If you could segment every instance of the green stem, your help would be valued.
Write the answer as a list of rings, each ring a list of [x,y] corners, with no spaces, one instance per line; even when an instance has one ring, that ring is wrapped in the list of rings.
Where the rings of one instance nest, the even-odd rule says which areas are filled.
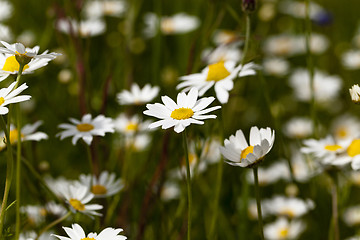
[[[251,23],[249,14],[246,14],[246,31],[245,42],[243,54],[241,62],[242,67],[245,63],[245,59],[248,51],[250,39],[250,37]]]
[[[312,30],[311,29],[310,8],[310,0],[306,0],[306,20],[305,18],[306,24],[306,30],[305,34],[306,40],[306,46],[307,62],[307,66],[309,74],[310,81],[311,97],[311,104],[310,115],[312,119],[314,127],[314,132],[315,138],[318,134],[318,131],[316,117],[316,108],[315,93],[314,72],[314,67],[313,60],[311,52],[311,44],[310,46],[311,34]]]
[[[0,239],[2,239],[2,235],[5,217],[5,212],[8,197],[12,180],[13,174],[13,160],[12,149],[10,141],[7,141],[10,139],[9,134],[9,132],[6,126],[6,124],[3,117],[1,117],[0,120],[0,124],[5,134],[6,139],[7,151],[8,156],[7,159],[7,166],[6,179],[4,192],[3,199],[1,207],[0,216]]]
[[[340,240],[339,226],[338,221],[338,200],[337,185],[337,181],[336,177],[332,179],[331,193],[332,199],[332,218],[333,230],[333,234],[328,235],[330,236],[333,235],[333,239],[336,240]]]
[[[190,168],[188,152],[187,138],[186,129],[184,129],[183,134],[183,143],[185,154],[186,161],[187,179],[187,183],[188,201],[188,224],[187,239],[190,240],[191,238],[191,212],[192,200],[191,181]]]
[[[17,144],[16,173],[16,218],[15,235],[15,239],[19,239],[20,229],[20,208],[21,188],[21,183],[20,185],[21,179],[21,118],[20,105],[17,105],[17,115],[16,113],[17,121]]]
[[[71,215],[71,211],[68,212],[68,213],[56,220],[52,222],[41,230],[37,236],[35,240],[38,240],[41,235],[48,230],[58,224],[66,219]]]
[[[259,168],[255,167],[253,169],[255,184],[254,183],[255,188],[255,192],[257,207],[258,217],[259,227],[259,231],[261,239],[264,240],[263,228],[263,224],[261,208],[261,202],[259,190],[258,175],[258,169]]]
[[[84,143],[86,146],[87,151],[87,155],[90,171],[91,176],[90,185],[90,189],[92,189],[93,183],[94,172],[93,165],[93,161],[91,151],[90,145],[89,145],[84,142]]]

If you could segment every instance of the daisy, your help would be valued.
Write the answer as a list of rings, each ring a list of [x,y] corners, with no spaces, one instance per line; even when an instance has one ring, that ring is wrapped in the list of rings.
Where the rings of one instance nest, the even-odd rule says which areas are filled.
[[[284,59],[276,57],[270,57],[272,58],[268,58],[264,59],[263,64],[263,68],[265,73],[269,75],[272,75],[278,77],[282,77],[288,74],[290,68],[289,63],[289,62]]]
[[[272,184],[282,179],[289,179],[290,177],[289,167],[288,166],[285,162],[286,161],[282,161],[274,164],[266,168],[259,167],[258,170],[258,178],[259,184],[260,186],[264,186]],[[252,173],[252,171],[248,171],[246,176],[249,183],[254,184],[254,177]]]
[[[294,197],[289,198],[282,196],[276,196],[271,199],[264,200],[262,204],[264,211],[268,214],[270,214],[278,216],[285,216],[289,218],[297,218],[302,216],[314,208],[314,203],[313,201],[309,199],[305,201],[301,199],[297,198],[292,198]]]
[[[42,124],[42,121],[38,121],[33,124],[28,124],[24,126],[21,130],[21,141],[39,141],[44,139],[48,139],[48,135],[46,133],[40,132],[36,132],[37,128]],[[18,140],[18,131],[15,127],[15,126],[11,124],[10,127],[10,142],[11,144],[15,144]],[[0,141],[0,150],[6,147],[5,140],[5,135],[3,131],[1,134],[0,132],[0,139],[2,139],[5,141]]]
[[[13,7],[11,3],[10,5],[10,2],[6,1],[2,1],[4,0],[0,1],[0,21],[3,21],[11,17],[13,11]]]
[[[98,18],[94,19],[90,19],[82,21],[79,22],[73,19],[69,19],[61,18],[63,19],[59,19],[56,23],[56,28],[61,32],[68,34],[74,34],[84,38],[95,36],[103,34],[106,30],[106,24],[104,20]]]
[[[360,205],[358,205],[349,207],[347,209],[346,208],[343,214],[343,219],[345,223],[349,226],[356,226],[360,225]]]
[[[179,79],[182,81],[177,87],[177,89],[184,89],[181,91],[185,92],[189,91],[193,86],[199,90],[199,96],[204,95],[213,85],[214,87],[217,99],[223,104],[228,102],[229,95],[229,91],[233,89],[234,84],[233,81],[237,76],[242,77],[256,74],[256,71],[254,69],[256,65],[252,62],[244,65],[245,66],[240,65],[236,66],[236,63],[232,61],[222,61],[209,65],[203,69],[201,73],[192,74],[180,77]]]
[[[73,136],[72,141],[73,145],[75,145],[79,138],[82,138],[86,144],[90,145],[94,136],[105,136],[105,133],[109,132],[112,133],[114,132],[114,125],[111,118],[107,118],[102,115],[100,115],[93,119],[92,118],[91,114],[87,114],[82,117],[81,121],[76,119],[70,118],[71,124],[64,123],[59,125],[59,127],[65,130],[57,134],[61,140],[69,136]]]
[[[305,2],[295,1],[282,1],[279,5],[279,11],[282,13],[290,15],[296,18],[301,18],[305,19],[306,15],[306,4]],[[312,20],[316,20],[326,13],[326,11],[319,5],[313,2],[310,2],[309,11],[310,9],[310,17]]]
[[[115,130],[125,135],[126,136],[133,136],[137,133],[139,132],[143,132],[148,130],[148,127],[152,122],[148,120],[143,122],[141,120],[139,116],[135,115],[134,115],[130,117],[123,113],[122,113],[114,120],[114,124]]]
[[[216,30],[213,36],[213,42],[217,45],[223,45],[233,43],[239,41],[240,36],[239,36],[237,31],[220,29],[218,30]]]
[[[28,88],[28,87],[25,83],[19,86],[18,88],[14,89],[15,85],[16,85],[16,81],[11,84],[10,85],[9,87],[0,89],[0,115],[4,115],[8,113],[9,109],[5,106],[13,103],[17,103],[29,100],[32,97],[29,95],[22,95],[18,96],[21,92]]]
[[[158,94],[160,90],[160,88],[156,86],[151,88],[150,84],[146,84],[142,89],[135,83],[133,83],[130,91],[126,90],[124,90],[121,92],[117,94],[117,99],[119,104],[122,105],[129,105],[133,104],[136,105],[140,105],[148,103],[154,99]]]
[[[286,136],[290,138],[300,139],[303,138],[309,137],[313,132],[313,123],[311,119],[303,117],[296,117],[291,119],[285,124],[285,125],[283,130]]]
[[[255,166],[261,162],[265,156],[271,149],[273,145],[275,137],[275,131],[268,127],[259,129],[255,126],[250,129],[250,147],[248,144],[243,134],[242,130],[237,130],[235,136],[231,135],[229,139],[225,139],[224,143],[224,147],[220,147],[220,150],[223,156],[228,160],[227,163],[234,166],[247,167],[251,167]]]
[[[299,220],[288,221],[286,218],[280,218],[273,223],[268,224],[264,226],[264,231],[265,239],[274,240],[282,240],[291,239],[293,240],[298,238],[301,233],[305,230],[305,223]]]
[[[84,9],[85,13],[88,18],[99,18],[104,16],[121,17],[125,13],[127,9],[127,5],[125,1],[120,1],[110,0],[100,1],[97,0],[93,1],[87,1],[85,4]]]
[[[351,70],[355,70],[360,68],[360,50],[350,50],[344,53],[343,52],[342,59],[342,63],[345,68]]]
[[[124,186],[122,179],[115,179],[116,177],[114,173],[109,174],[107,171],[102,171],[99,177],[93,176],[92,180],[90,175],[83,175],[85,174],[80,175],[80,183],[88,187],[94,195],[96,197],[106,197],[111,196],[115,194],[121,190]]]
[[[163,185],[160,193],[160,197],[164,202],[179,198],[181,192],[180,189],[179,185],[175,182],[171,181],[166,181]]]
[[[360,103],[360,88],[358,84],[356,84],[352,86],[349,90],[351,98],[354,103]]]
[[[5,25],[0,23],[0,39],[2,39],[6,41],[10,41],[13,37],[13,34],[9,26]],[[0,4],[1,5],[1,1]],[[1,9],[1,6],[0,7]]]
[[[355,117],[349,114],[345,114],[338,117],[333,121],[330,128],[333,135],[336,140],[337,141],[342,142],[346,142],[344,143],[351,141],[359,136],[360,130],[360,120]]]
[[[213,64],[222,61],[231,61],[238,62],[241,60],[242,54],[239,48],[238,47],[239,43],[236,43],[232,44],[226,44],[220,45],[214,49],[210,48],[205,49],[202,53],[202,60],[208,64]]]
[[[135,135],[130,138],[126,138],[125,140],[125,144],[126,148],[131,148],[132,151],[137,151],[137,152],[145,150],[149,145],[150,144],[152,139],[148,134],[144,133],[140,133]]]
[[[40,48],[41,47],[37,46],[31,49],[32,48],[25,48],[25,46],[24,45],[20,43],[10,44],[4,41],[0,41],[5,47],[0,47],[0,51],[1,53],[10,54],[14,56],[20,57],[37,58],[48,58],[51,60],[55,58],[60,54],[52,52],[53,53],[46,53],[48,52],[47,50],[41,54],[37,54]]]
[[[216,115],[203,115],[205,114],[218,109],[222,107],[217,106],[206,109],[215,99],[214,97],[210,97],[198,99],[198,91],[196,88],[192,88],[187,95],[182,92],[177,95],[177,104],[171,99],[167,96],[162,96],[162,101],[164,104],[157,103],[153,104],[147,104],[146,106],[148,110],[142,112],[146,115],[162,119],[149,125],[150,129],[162,126],[162,129],[166,129],[170,128],[174,126],[174,130],[178,133],[182,132],[185,128],[191,124],[205,124],[201,120],[213,118],[216,118]]]
[[[83,185],[79,183],[75,183],[70,185],[62,186],[62,195],[70,206],[71,211],[75,213],[76,211],[83,213],[87,215],[95,215],[99,216],[103,215],[97,212],[95,211],[103,208],[103,206],[98,204],[87,204],[94,198],[94,194],[90,192],[88,186]]]
[[[87,236],[81,226],[77,224],[72,224],[72,228],[64,227],[63,228],[69,237],[65,237],[53,234],[52,236],[54,236],[61,240],[113,240],[125,240],[128,238],[126,237],[118,234],[124,230],[120,228],[117,229],[108,227],[101,231],[99,234],[95,233],[89,233]]]

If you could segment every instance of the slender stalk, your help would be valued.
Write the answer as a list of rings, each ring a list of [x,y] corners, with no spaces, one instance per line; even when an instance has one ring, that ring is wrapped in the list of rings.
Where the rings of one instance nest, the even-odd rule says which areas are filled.
[[[56,225],[60,223],[66,219],[71,215],[71,211],[68,211],[68,213],[56,220],[52,222],[48,225],[43,228],[38,234],[35,240],[38,240],[41,235],[42,234]]]
[[[187,239],[190,240],[191,238],[191,211],[192,201],[191,182],[190,168],[188,152],[187,138],[186,129],[183,131],[183,145],[185,153],[186,162],[187,178],[187,183],[188,201],[188,224]]]
[[[93,165],[93,161],[92,157],[91,150],[90,146],[84,142],[85,146],[86,144],[87,154],[89,165],[91,175],[90,188],[91,190],[93,185],[94,170]]]
[[[4,238],[3,237],[2,235],[5,217],[5,212],[8,197],[12,180],[13,174],[13,160],[12,149],[10,141],[9,132],[6,126],[6,124],[3,117],[1,117],[0,120],[0,124],[5,134],[6,139],[7,151],[8,156],[7,159],[7,166],[6,179],[4,192],[0,215],[0,239]]]
[[[335,177],[332,182],[331,190],[332,202],[332,215],[333,233],[333,239],[336,240],[340,240],[339,226],[338,221],[338,199],[337,186],[337,182]],[[328,236],[331,237],[331,234]]]
[[[259,231],[261,239],[264,240],[263,228],[263,224],[261,208],[261,202],[259,190],[258,175],[258,169],[259,168],[255,167],[253,169],[255,184],[254,183],[255,188],[255,192],[257,207],[258,216],[259,226]]]
[[[251,23],[249,14],[246,14],[246,29],[245,42],[243,54],[241,62],[242,67],[245,63],[245,59],[248,51],[249,46],[250,38]]]

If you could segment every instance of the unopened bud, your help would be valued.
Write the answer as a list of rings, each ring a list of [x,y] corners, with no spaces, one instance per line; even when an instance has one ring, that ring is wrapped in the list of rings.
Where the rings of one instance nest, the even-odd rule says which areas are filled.
[[[242,10],[246,13],[248,14],[254,12],[256,8],[256,0],[242,0]]]

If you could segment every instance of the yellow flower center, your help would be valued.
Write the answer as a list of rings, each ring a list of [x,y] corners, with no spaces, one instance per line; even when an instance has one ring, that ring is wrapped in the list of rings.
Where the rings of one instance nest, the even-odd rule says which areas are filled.
[[[209,68],[207,76],[206,81],[218,81],[222,80],[231,74],[230,73],[225,67],[223,61],[220,61],[220,62],[209,65],[208,68]]]
[[[336,135],[340,138],[344,138],[347,137],[348,133],[346,128],[345,127],[341,127],[336,131]]]
[[[353,157],[359,154],[360,154],[360,139],[357,139],[353,140],[349,147],[348,146],[347,152],[350,157]]]
[[[82,124],[78,124],[76,127],[78,131],[83,132],[87,132],[92,130],[93,128],[94,130],[94,126],[92,124],[84,123]]]
[[[333,145],[326,145],[324,148],[329,151],[336,151],[340,149],[341,149],[343,148],[339,145],[335,144]]]
[[[170,19],[165,19],[161,21],[161,28],[164,33],[173,33],[174,31],[174,25],[172,20]]]
[[[248,147],[243,150],[242,150],[241,154],[240,158],[241,157],[240,161],[243,159],[247,158],[246,157],[249,153],[253,153],[253,151],[254,147],[252,146],[250,146]]]
[[[174,110],[173,110],[171,114],[171,118],[178,120],[182,120],[187,119],[193,116],[194,114],[193,110],[189,108],[179,108]]]
[[[93,194],[98,195],[102,195],[107,193],[107,191],[106,187],[105,187],[102,185],[93,185],[91,191]]]
[[[18,131],[17,129],[13,129],[12,131],[11,129],[9,136],[10,134],[9,138],[10,136],[10,143],[14,143],[18,141]],[[23,136],[25,135],[21,134],[21,138],[25,137]]]
[[[195,164],[197,160],[197,156],[194,154],[189,152],[188,154],[189,158],[189,163],[190,167],[194,162]],[[186,158],[184,157],[181,163],[182,166],[186,166]]]
[[[89,238],[88,237],[80,239],[81,240],[97,240],[93,238]]]
[[[45,208],[41,208],[40,211],[40,215],[42,216],[46,216],[47,214],[47,212]]]
[[[85,210],[85,205],[80,202],[79,200],[75,199],[73,199],[73,198],[69,200],[70,205],[76,210],[81,211]]]
[[[283,209],[285,210],[281,211],[281,214],[284,215],[289,216],[287,217],[293,218],[295,215],[294,211],[290,209]]]
[[[0,107],[5,101],[6,100],[2,97],[0,97]]]
[[[279,231],[279,236],[283,238],[287,237],[289,233],[289,232],[288,228],[281,228]]]
[[[2,70],[11,72],[18,71],[20,67],[20,65],[16,59],[16,57],[15,56],[11,56],[7,58],[3,67]],[[25,65],[23,70],[25,70],[29,68],[29,67],[27,64]]]
[[[138,124],[130,122],[126,127],[126,131],[137,131],[138,129]]]

